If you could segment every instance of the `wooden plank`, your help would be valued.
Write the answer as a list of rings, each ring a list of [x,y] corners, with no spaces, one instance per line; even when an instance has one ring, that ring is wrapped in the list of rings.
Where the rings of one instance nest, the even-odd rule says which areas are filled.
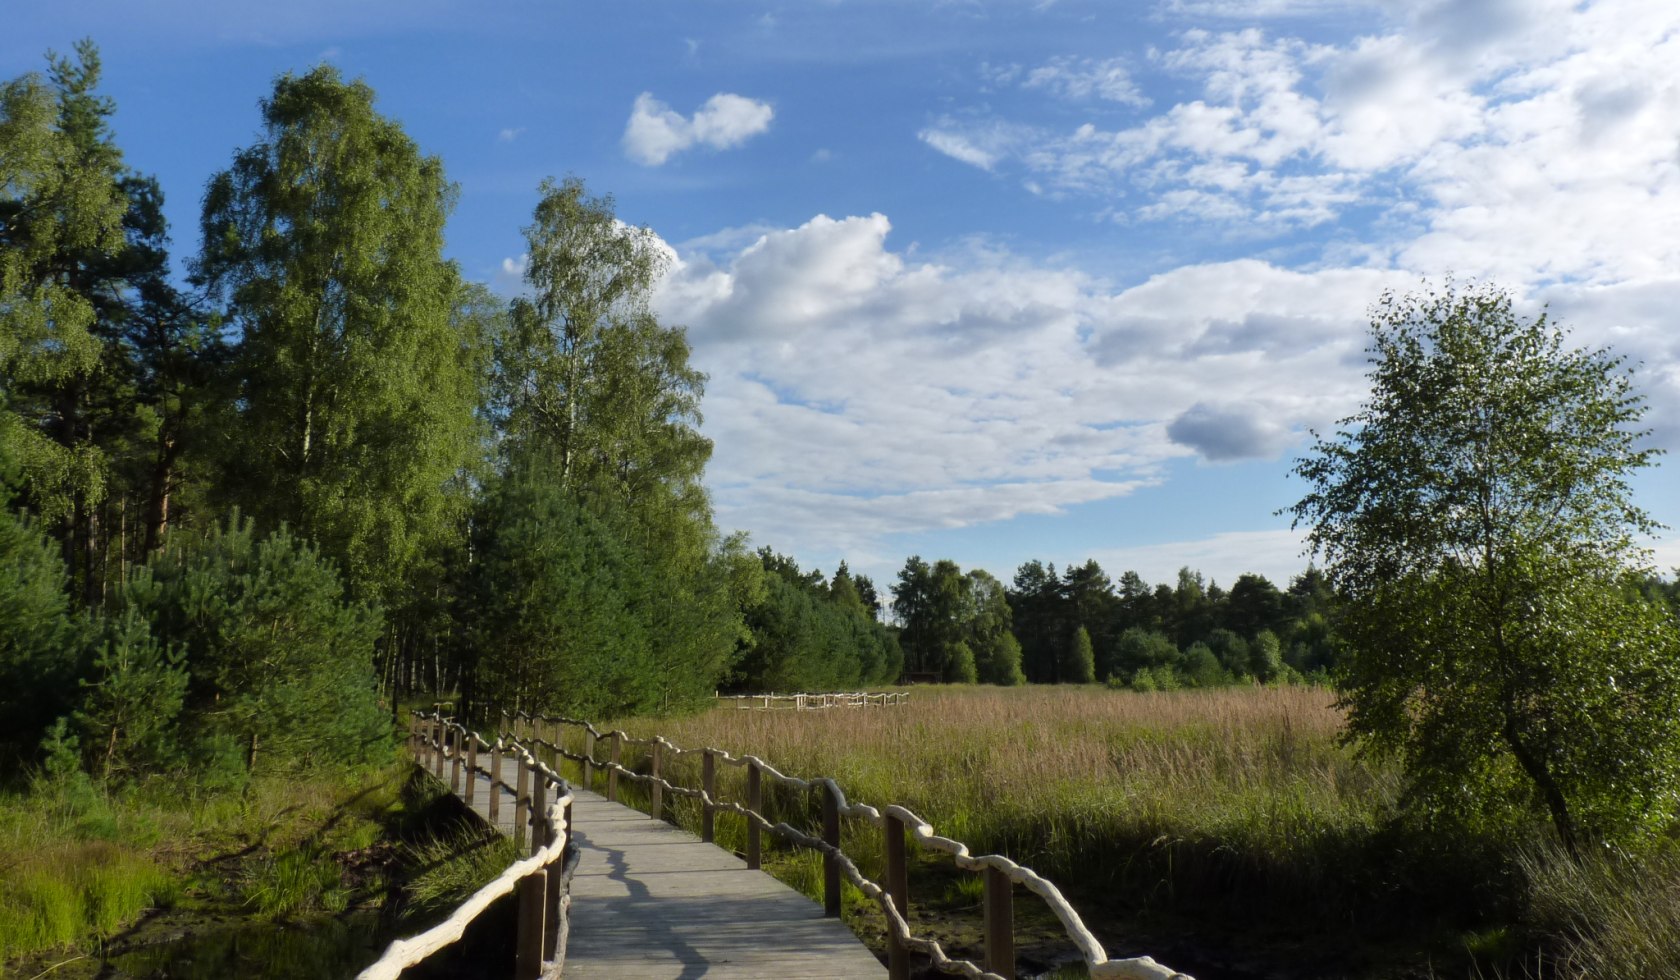
[[[841,922],[823,917],[823,907],[761,872],[748,870],[742,860],[685,832],[575,789],[574,819],[582,859],[572,883],[571,928],[564,973],[567,978],[730,978],[883,978],[884,967]]]
[[[760,871],[749,870],[744,861],[688,833],[574,786],[573,837],[580,849],[580,863],[571,885],[570,925],[564,973],[568,980],[671,980],[704,975],[708,980],[846,980],[885,977],[885,968],[839,920],[824,917],[823,907]],[[475,794],[475,811],[486,817],[492,793],[507,794],[499,813],[502,832],[512,834],[512,793],[504,787],[493,790],[486,774],[473,773],[482,783]],[[501,758],[507,782],[515,782],[514,759]]]

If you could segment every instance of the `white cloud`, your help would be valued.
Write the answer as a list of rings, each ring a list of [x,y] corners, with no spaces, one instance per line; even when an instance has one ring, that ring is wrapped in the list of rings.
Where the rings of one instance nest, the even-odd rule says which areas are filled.
[[[1143,108],[1150,104],[1131,77],[1128,68],[1122,59],[1114,58],[1100,60],[1062,56],[1028,72],[1021,84],[1023,88],[1047,90],[1069,100],[1085,100],[1093,97]]]
[[[685,117],[645,91],[635,101],[622,141],[627,154],[636,161],[649,166],[663,165],[672,155],[697,145],[725,150],[769,129],[774,113],[768,103],[729,93],[714,94],[690,117]]]
[[[1194,85],[1196,93],[1122,129],[1092,121],[1065,130],[1011,120],[987,110],[948,115],[932,128],[952,156],[1001,174],[1017,174],[1031,191],[1095,197],[1121,221],[1185,221],[1226,228],[1239,237],[1266,236],[1347,219],[1353,207],[1367,209],[1347,234],[1363,236],[1369,260],[1437,273],[1449,270],[1529,284],[1576,280],[1603,282],[1664,276],[1680,262],[1680,143],[1672,120],[1680,116],[1680,5],[1646,0],[1487,0],[1370,5],[1391,17],[1387,28],[1334,44],[1251,28],[1224,31],[1186,30],[1147,62],[1152,73]],[[1317,11],[1320,3],[1229,2],[1190,4],[1197,14],[1270,16]],[[1073,79],[1113,62],[1061,58],[1037,70],[1038,87],[1065,97]],[[993,80],[1019,74],[984,66]]]
[[[705,428],[717,447],[707,475],[724,525],[750,526],[766,540],[807,553],[878,552],[883,535],[978,524],[1120,497],[1159,479],[1164,461],[1198,452],[1210,459],[1273,457],[1290,449],[1306,426],[1324,426],[1358,403],[1366,306],[1399,275],[1355,269],[1298,274],[1253,260],[1183,268],[1120,291],[1076,270],[1021,260],[995,247],[971,243],[927,257],[889,248],[890,221],[877,214],[842,218],[817,217],[796,228],[765,230],[748,244],[732,233],[710,236],[704,249],[679,249],[655,301],[666,322],[687,324],[697,366],[709,373]]]
[[[518,139],[526,131],[526,127],[509,127],[500,130],[497,138],[499,142],[510,143]]]
[[[996,155],[976,145],[968,137],[944,130],[929,128],[918,133],[918,138],[940,152],[959,161],[984,170],[992,170],[997,158]]]

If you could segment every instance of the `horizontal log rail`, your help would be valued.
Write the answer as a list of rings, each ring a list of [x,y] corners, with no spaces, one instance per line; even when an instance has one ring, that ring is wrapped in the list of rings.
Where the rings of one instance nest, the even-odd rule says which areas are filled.
[[[719,704],[732,703],[735,708],[743,710],[816,710],[841,707],[856,708],[901,706],[908,703],[910,695],[906,692],[886,692],[880,693],[853,692],[849,693],[806,693],[788,694],[714,695]]]
[[[682,748],[660,736],[638,739],[621,730],[602,732],[585,720],[503,712],[504,728],[533,748],[545,750],[551,760],[565,759],[581,765],[587,787],[595,770],[607,772],[608,799],[616,802],[620,777],[648,787],[651,816],[663,819],[663,794],[699,800],[702,808],[702,840],[712,841],[717,812],[743,816],[747,826],[746,860],[749,868],[759,868],[761,831],[824,855],[824,906],[829,917],[840,915],[841,876],[881,908],[886,919],[890,980],[908,980],[910,950],[921,952],[943,973],[990,980],[1014,978],[1012,885],[1021,885],[1044,901],[1082,957],[1092,980],[1193,980],[1145,956],[1112,959],[1053,882],[1002,855],[972,855],[964,843],[937,835],[932,824],[900,805],[877,807],[848,802],[840,786],[828,776],[803,779],[786,775],[754,755],[735,756],[719,748]],[[985,922],[985,964],[951,958],[936,940],[914,937],[904,910],[908,908],[908,869],[904,846],[906,830],[918,847],[948,855],[957,867],[983,875]],[[822,793],[823,827],[820,837],[762,814],[763,780],[797,791]],[[886,857],[885,883],[867,878],[841,849],[840,818],[861,820],[883,831]],[[662,762],[685,755],[701,755],[703,787],[697,789],[672,783],[661,775]],[[747,803],[718,799],[714,774],[719,763],[746,770]],[[622,764],[622,750],[627,744],[649,750],[650,772],[641,774]],[[577,754],[561,746],[560,726],[581,729],[585,751]],[[607,761],[595,757],[602,740],[612,741]]]
[[[530,855],[517,861],[461,904],[445,921],[412,937],[393,941],[381,958],[358,974],[358,980],[396,980],[405,969],[417,965],[462,938],[467,927],[496,900],[518,891],[515,979],[524,980],[557,975],[564,956],[570,900],[567,889],[578,860],[578,850],[569,842],[573,796],[569,784],[519,740],[499,738],[492,742],[439,713],[417,712],[411,718],[408,746],[418,764],[441,781],[447,761],[450,789],[460,795],[465,756],[466,801],[470,808],[480,772],[489,779],[489,810],[494,824],[504,787],[515,793],[515,838],[523,848],[529,827]],[[517,760],[517,782],[511,786],[502,779],[500,760],[505,754]],[[488,765],[480,766],[481,753],[488,753]]]

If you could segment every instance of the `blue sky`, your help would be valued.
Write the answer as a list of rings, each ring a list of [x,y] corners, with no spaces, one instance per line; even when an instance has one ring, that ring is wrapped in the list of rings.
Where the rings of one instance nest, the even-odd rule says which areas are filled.
[[[610,3],[67,1],[8,9],[0,72],[16,76],[88,35],[101,46],[119,141],[131,165],[163,181],[178,257],[197,250],[197,206],[205,180],[258,137],[258,105],[278,74],[328,62],[361,79],[461,188],[447,247],[467,275],[506,293],[519,289],[522,237],[542,177],[575,174],[616,198],[621,218],[651,228],[672,250],[656,304],[666,322],[688,325],[696,363],[709,373],[705,429],[717,445],[708,477],[721,524],[828,572],[841,557],[886,583],[910,553],[984,567],[1007,581],[1023,560],[1098,561],[1160,582],[1188,563],[1224,584],[1251,569],[1283,582],[1306,563],[1280,509],[1299,497],[1289,461],[1362,398],[1366,310],[1381,292],[1451,275],[1500,283],[1532,311],[1547,303],[1581,344],[1607,344],[1637,363],[1658,445],[1680,438],[1680,8],[1668,0],[1369,0],[1158,0],[1154,1],[620,0]],[[1680,525],[1673,463],[1638,481],[1639,500],[1662,522]],[[1658,564],[1680,565],[1680,549],[1657,541]]]

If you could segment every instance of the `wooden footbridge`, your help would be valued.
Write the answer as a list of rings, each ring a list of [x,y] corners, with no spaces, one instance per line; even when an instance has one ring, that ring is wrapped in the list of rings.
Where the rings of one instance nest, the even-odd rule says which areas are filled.
[[[1013,899],[1017,885],[1043,899],[1062,922],[1093,978],[1192,980],[1145,957],[1111,960],[1053,884],[1000,855],[971,856],[961,843],[934,835],[932,826],[904,808],[849,804],[833,779],[802,780],[784,775],[754,756],[737,758],[717,749],[683,749],[661,738],[637,739],[571,719],[505,715],[502,733],[492,741],[441,715],[416,714],[408,742],[418,764],[452,789],[469,808],[530,851],[432,930],[394,943],[359,980],[388,980],[461,938],[468,924],[499,898],[518,893],[515,977],[642,978],[771,980],[775,978],[881,978],[907,980],[917,954],[940,971],[966,977],[1014,980]],[[982,964],[950,958],[937,942],[912,936],[908,920],[907,835],[923,848],[948,853],[957,867],[980,873],[984,880],[985,952]],[[823,854],[824,903],[820,906],[760,871],[764,832]],[[887,920],[885,968],[840,921],[842,878],[880,906]],[[881,883],[865,877],[841,848],[842,818],[870,823],[881,831],[885,871]],[[737,856],[713,844],[722,814],[742,816],[744,855]],[[789,822],[789,801],[820,797],[821,827],[807,831]],[[677,829],[662,819],[677,808],[698,819],[699,835]],[[719,764],[740,770],[733,801],[721,785]],[[675,782],[677,768],[698,769],[698,788]],[[577,787],[559,775],[562,765],[581,774]],[[648,814],[621,804],[631,795],[648,807]],[[640,757],[626,766],[627,746]]]

